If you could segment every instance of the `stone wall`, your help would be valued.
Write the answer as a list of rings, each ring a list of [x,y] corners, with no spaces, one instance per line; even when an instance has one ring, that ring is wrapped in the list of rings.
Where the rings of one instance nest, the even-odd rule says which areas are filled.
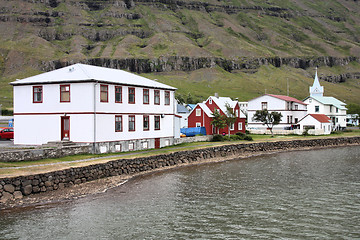
[[[309,148],[315,148],[335,146],[360,145],[360,137],[349,137],[347,138],[337,138],[317,139],[269,142],[240,144],[235,144],[188,151],[174,152],[175,153],[147,157],[132,159],[122,159],[106,162],[108,163],[97,164],[41,174],[0,179],[0,205],[5,202],[23,198],[23,196],[60,189],[74,185],[107,177],[121,175],[128,175],[136,173],[150,171],[156,169],[212,159],[230,159],[253,154]]]
[[[213,136],[211,135],[207,135],[203,136],[196,136],[192,137],[176,138],[174,140],[174,145],[180,144],[183,143],[200,142],[211,141]]]

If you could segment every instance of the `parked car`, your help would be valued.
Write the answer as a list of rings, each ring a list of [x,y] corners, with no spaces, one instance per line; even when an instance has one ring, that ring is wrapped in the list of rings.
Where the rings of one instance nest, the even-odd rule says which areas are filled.
[[[4,129],[0,129],[0,139],[13,139],[14,137],[14,129],[12,128],[2,128]]]

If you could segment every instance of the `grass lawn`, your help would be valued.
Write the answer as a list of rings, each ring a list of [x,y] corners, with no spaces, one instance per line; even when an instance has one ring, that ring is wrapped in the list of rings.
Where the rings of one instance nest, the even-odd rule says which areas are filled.
[[[269,135],[260,135],[250,134],[254,141],[235,141],[213,142],[205,142],[185,143],[174,146],[171,146],[159,149],[153,149],[129,152],[112,153],[102,154],[89,154],[69,156],[60,158],[45,159],[33,161],[9,162],[0,162],[0,178],[5,177],[23,175],[39,173],[59,170],[72,167],[78,167],[86,165],[95,164],[125,158],[131,158],[144,157],[170,153],[174,152],[198,149],[223,145],[244,143],[277,141],[288,140],[317,139],[318,138],[347,137],[360,136],[360,130],[357,129],[350,132],[343,132],[329,135],[317,136],[282,135],[276,135],[272,137]]]

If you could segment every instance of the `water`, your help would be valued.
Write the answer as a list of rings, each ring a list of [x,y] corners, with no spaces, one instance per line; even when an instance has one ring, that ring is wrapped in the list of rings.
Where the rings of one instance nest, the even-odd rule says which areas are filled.
[[[340,148],[284,153],[227,162],[189,167],[140,177],[105,193],[65,203],[15,211],[8,213],[0,213],[0,239],[276,239],[360,239],[360,147]]]

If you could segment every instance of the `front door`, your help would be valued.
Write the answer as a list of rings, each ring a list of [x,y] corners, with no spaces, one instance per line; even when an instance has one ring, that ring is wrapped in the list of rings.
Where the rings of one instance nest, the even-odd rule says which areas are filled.
[[[70,140],[70,117],[68,116],[65,116],[61,117],[61,140]]]
[[[155,138],[155,149],[159,149],[160,147],[160,138]]]

